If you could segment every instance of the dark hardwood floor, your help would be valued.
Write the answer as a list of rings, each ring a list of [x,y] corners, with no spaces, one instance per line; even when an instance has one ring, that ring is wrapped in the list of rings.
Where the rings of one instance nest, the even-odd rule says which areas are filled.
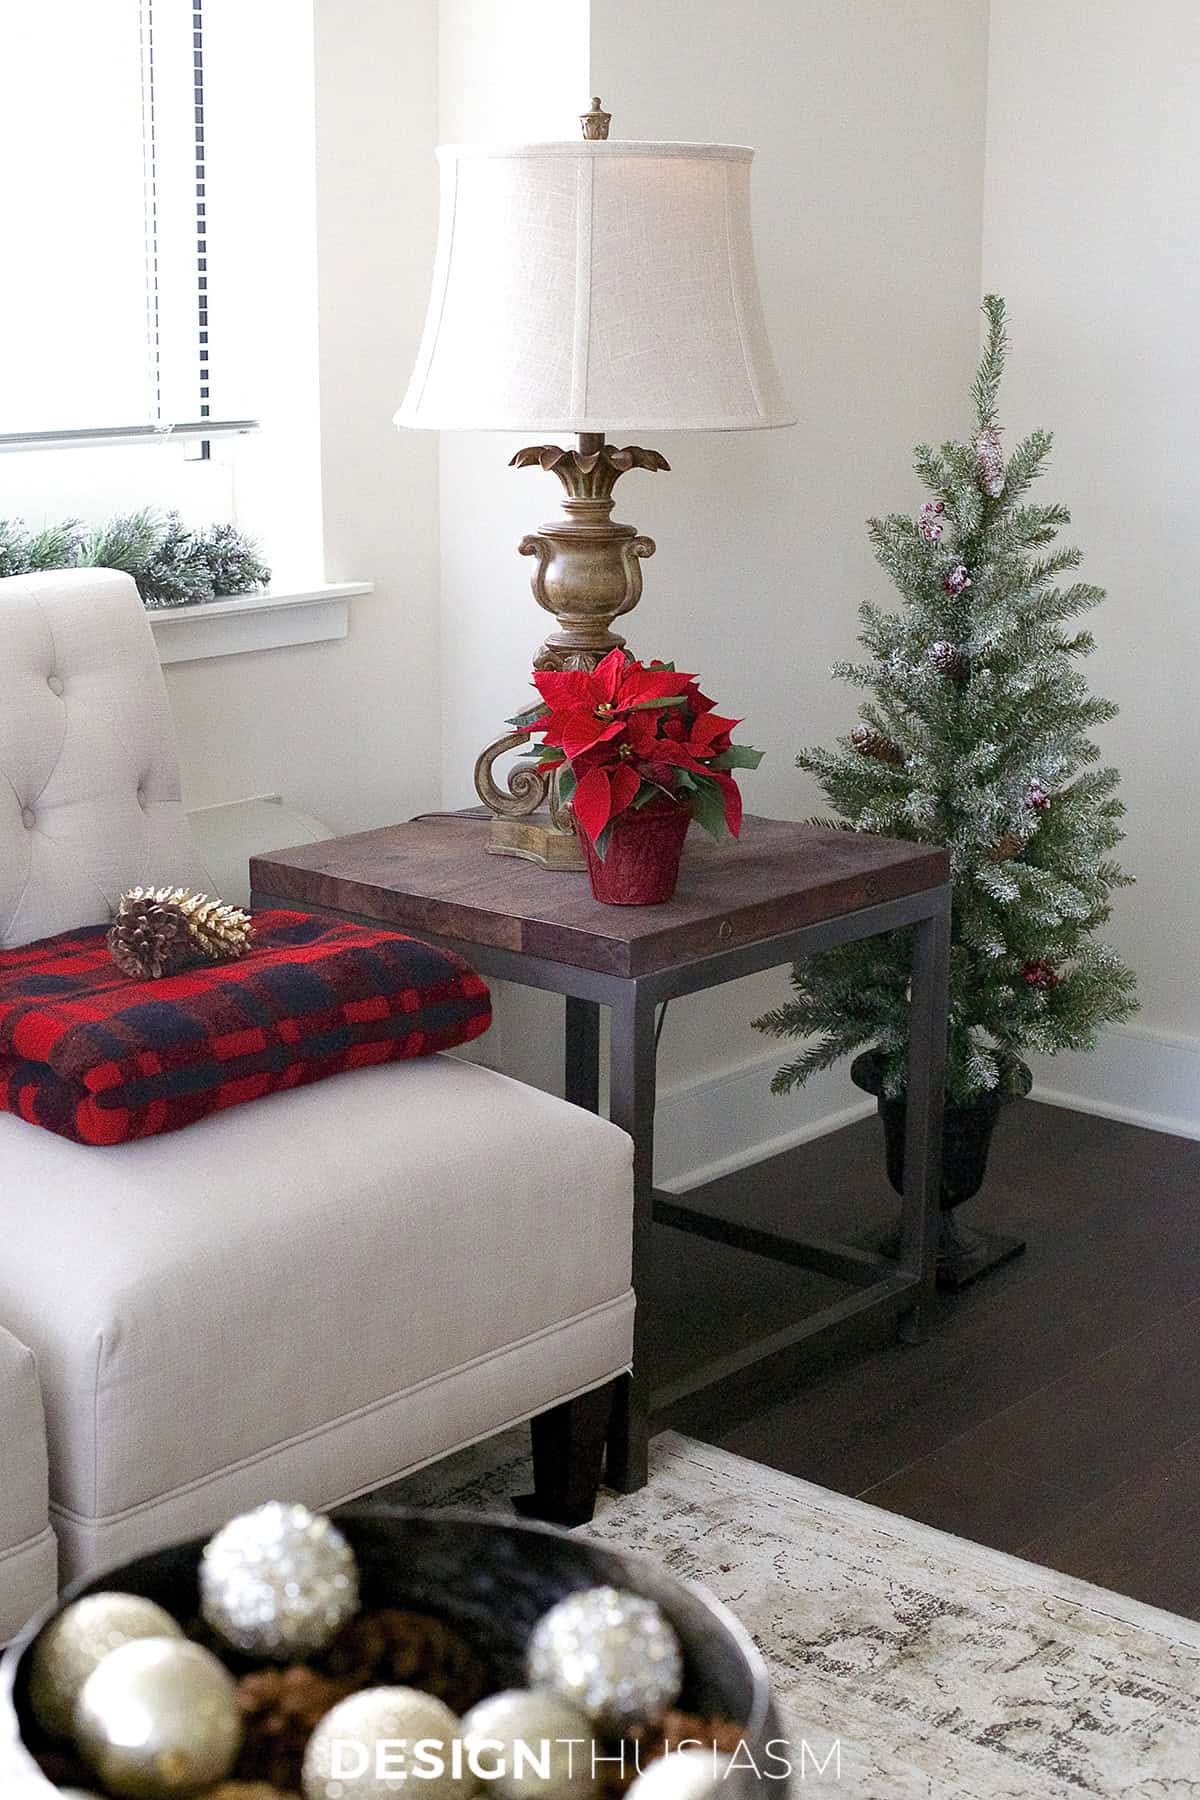
[[[956,1296],[944,1296],[926,1341],[902,1346],[889,1328],[787,1353],[680,1405],[663,1421],[745,1456],[1005,1551],[1013,1552],[1168,1609],[1200,1617],[1200,1144],[1025,1101],[1001,1119],[985,1191],[962,1215],[1028,1238],[1026,1255]],[[721,1346],[750,1339],[841,1290],[828,1283],[659,1227],[660,1263],[654,1307],[663,1325],[651,1352],[665,1379]],[[688,1195],[689,1202],[779,1229],[867,1237],[890,1217],[895,1206],[882,1175],[878,1124],[872,1119]]]

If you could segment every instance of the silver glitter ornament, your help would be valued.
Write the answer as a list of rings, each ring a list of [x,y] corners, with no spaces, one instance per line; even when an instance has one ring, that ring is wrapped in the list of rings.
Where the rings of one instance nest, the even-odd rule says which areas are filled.
[[[363,1690],[336,1704],[319,1722],[305,1750],[302,1783],[304,1800],[394,1800],[401,1790],[412,1787],[425,1800],[464,1800],[479,1787],[462,1752],[460,1720],[444,1703],[429,1694],[407,1687],[379,1687]],[[439,1774],[414,1754],[415,1746],[423,1740],[443,1766]],[[462,1773],[453,1772],[457,1761]]]
[[[86,1680],[76,1705],[74,1725],[77,1748],[109,1794],[135,1800],[185,1800],[206,1791],[229,1774],[241,1745],[243,1724],[233,1679],[218,1659],[198,1644],[175,1638],[149,1638],[130,1642],[111,1652]]]
[[[37,1721],[50,1736],[70,1737],[76,1700],[88,1676],[109,1653],[127,1642],[148,1637],[183,1637],[182,1629],[170,1614],[148,1599],[115,1591],[86,1596],[65,1608],[40,1634],[34,1646],[30,1676],[30,1704]]]
[[[311,1514],[303,1505],[270,1502],[232,1520],[210,1540],[202,1555],[200,1573],[201,1611],[206,1621],[232,1648],[281,1662],[298,1659],[324,1648],[359,1608],[358,1574],[353,1554],[341,1532],[324,1516]]]
[[[597,1786],[593,1771],[594,1725],[576,1704],[551,1691],[523,1689],[497,1692],[477,1703],[462,1719],[462,1734],[468,1754],[480,1758],[475,1772],[483,1776],[486,1791],[505,1800],[591,1800]],[[489,1775],[486,1770],[503,1764],[504,1774]],[[539,1775],[534,1764],[548,1768],[548,1776]],[[518,1742],[523,1747],[520,1761],[517,1754]]]
[[[683,1659],[678,1638],[657,1604],[636,1594],[607,1586],[570,1593],[537,1622],[527,1651],[527,1673],[531,1686],[549,1689],[578,1704],[592,1719],[621,1728],[653,1717],[675,1701],[682,1685]]]

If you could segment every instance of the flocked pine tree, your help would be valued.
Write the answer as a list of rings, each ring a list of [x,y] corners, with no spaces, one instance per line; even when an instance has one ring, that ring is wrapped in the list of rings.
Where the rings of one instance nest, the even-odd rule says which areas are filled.
[[[1025,1089],[1022,1052],[1092,1048],[1097,1028],[1135,1010],[1133,973],[1093,935],[1109,916],[1111,889],[1129,880],[1109,855],[1121,838],[1117,771],[1100,767],[1090,730],[1115,715],[1113,703],[1091,696],[1075,662],[1093,649],[1093,637],[1067,623],[1104,597],[1097,586],[1059,580],[1082,561],[1078,549],[1050,547],[1069,517],[1066,507],[1024,499],[1051,451],[1050,434],[1036,430],[1004,460],[996,405],[1006,348],[1004,302],[986,297],[987,339],[973,390],[976,416],[971,442],[918,447],[914,468],[931,494],[916,519],[896,514],[868,523],[876,556],[900,592],[899,612],[862,605],[860,639],[872,660],[835,665],[834,674],[868,693],[859,724],[835,751],[805,750],[796,761],[816,776],[841,819],[818,822],[950,847],[954,886],[947,1097],[952,1103]],[[903,1092],[907,1050],[908,932],[834,949],[793,969],[793,999],[755,1023],[767,1033],[810,1040],[772,1084],[783,1093],[862,1045],[879,1048],[885,1093]]]

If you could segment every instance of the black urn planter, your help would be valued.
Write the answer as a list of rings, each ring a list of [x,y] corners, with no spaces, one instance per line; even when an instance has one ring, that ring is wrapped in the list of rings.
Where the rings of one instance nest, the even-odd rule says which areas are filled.
[[[1021,1063],[1017,1082],[1011,1090],[993,1090],[966,1104],[945,1103],[943,1116],[941,1206],[938,1251],[938,1284],[958,1290],[984,1273],[1025,1250],[1024,1240],[963,1226],[956,1218],[956,1209],[977,1194],[985,1177],[994,1128],[1004,1106],[1028,1093],[1032,1080],[1031,1072]],[[857,1056],[850,1067],[851,1078],[860,1089],[876,1097],[884,1138],[887,1176],[898,1195],[903,1191],[905,1152],[906,1102],[902,1096],[887,1096],[883,1091],[883,1055],[872,1049]]]

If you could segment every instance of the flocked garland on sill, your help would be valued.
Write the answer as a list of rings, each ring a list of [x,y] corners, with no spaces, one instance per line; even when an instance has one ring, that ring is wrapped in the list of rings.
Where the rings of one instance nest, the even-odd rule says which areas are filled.
[[[176,511],[161,515],[147,508],[88,530],[72,519],[33,533],[19,520],[0,520],[0,577],[65,567],[100,567],[125,571],[134,578],[146,608],[163,609],[248,593],[266,586],[271,577],[254,541],[229,524],[214,524],[201,532],[187,528]]]

